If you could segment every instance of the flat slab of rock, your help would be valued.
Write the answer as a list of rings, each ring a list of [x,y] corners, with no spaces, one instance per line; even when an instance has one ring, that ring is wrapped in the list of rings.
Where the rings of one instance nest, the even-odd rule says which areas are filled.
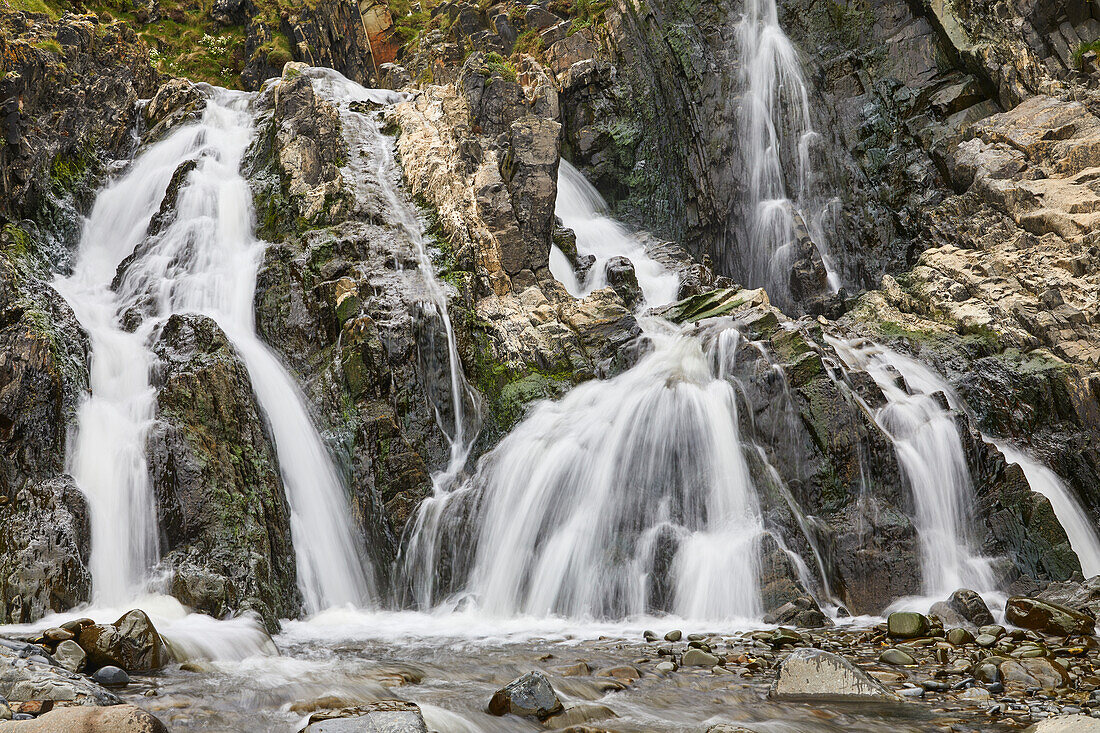
[[[114,705],[106,707],[77,706],[56,708],[32,720],[8,721],[0,722],[0,733],[57,733],[61,731],[69,731],[83,733],[168,733],[168,729],[160,720],[150,713],[132,705]]]
[[[774,699],[803,700],[869,701],[898,702],[901,698],[850,662],[835,654],[815,649],[798,649],[782,662],[777,678],[770,691],[770,696]]]
[[[366,705],[343,709],[333,712],[315,713],[310,716],[309,723],[302,733],[427,733],[427,727],[419,707],[414,703],[397,700],[385,700]]]
[[[1026,730],[1030,733],[1100,733],[1100,720],[1083,715],[1058,716],[1044,720]]]

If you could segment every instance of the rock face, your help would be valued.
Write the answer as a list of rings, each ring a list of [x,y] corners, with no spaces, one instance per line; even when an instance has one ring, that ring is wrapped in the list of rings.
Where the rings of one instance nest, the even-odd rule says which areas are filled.
[[[491,714],[499,716],[507,714],[545,719],[561,711],[563,707],[557,695],[545,676],[538,672],[530,672],[510,683],[495,693],[489,703],[488,709]]]
[[[256,611],[272,627],[278,619],[295,615],[299,607],[288,508],[270,435],[252,392],[248,374],[232,346],[212,319],[200,316],[175,316],[166,320],[153,347],[159,359],[155,383],[158,388],[156,423],[149,433],[149,454],[162,537],[162,567],[168,572],[167,589],[185,604],[216,617],[246,610]]]
[[[771,689],[770,698],[784,700],[832,700],[897,701],[898,697],[883,685],[843,658],[832,653],[813,649],[799,649],[788,656],[782,664],[776,680]]]

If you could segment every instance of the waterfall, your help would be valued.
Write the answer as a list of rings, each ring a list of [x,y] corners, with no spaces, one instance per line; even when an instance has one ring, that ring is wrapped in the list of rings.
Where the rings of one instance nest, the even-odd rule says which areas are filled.
[[[959,432],[951,406],[937,399],[937,393],[950,394],[950,388],[940,376],[920,363],[878,345],[849,343],[826,337],[847,367],[865,370],[874,380],[886,397],[886,404],[875,412],[876,422],[892,441],[901,467],[911,488],[915,511],[914,522],[920,542],[923,590],[926,595],[943,597],[962,587],[982,591],[995,590],[995,583],[989,561],[974,551],[972,537],[974,491]],[[897,381],[900,373],[904,386]]]
[[[620,223],[607,215],[608,206],[598,192],[572,164],[562,158],[559,165],[557,198],[555,205],[555,215],[576,234],[577,256],[591,255],[595,258],[584,283],[579,282],[569,261],[557,246],[552,246],[550,265],[551,272],[574,297],[582,297],[607,284],[605,268],[608,261],[615,256],[624,256],[632,262],[644,300],[644,307],[653,307],[670,303],[676,299],[679,287],[678,277],[673,273],[668,272],[656,261],[649,256],[641,242]]]
[[[174,313],[201,313],[214,319],[237,349],[249,373],[258,402],[270,424],[289,503],[299,582],[308,612],[342,604],[366,605],[375,595],[373,571],[350,515],[345,487],[310,417],[304,396],[277,356],[254,334],[253,295],[265,245],[254,237],[251,190],[240,172],[241,160],[254,135],[249,95],[213,88],[201,121],[177,129],[137,157],[126,172],[99,195],[85,227],[74,273],[55,283],[90,336],[92,373],[91,394],[80,408],[70,461],[73,476],[88,498],[92,525],[92,574],[96,602],[117,604],[138,594],[156,557],[156,513],[145,460],[146,434],[155,412],[155,395],[148,376],[154,358],[149,347],[159,324]],[[176,169],[187,160],[195,163],[179,188],[174,218],[161,231],[148,231]],[[141,319],[132,334],[122,325]]]
[[[579,385],[558,401],[540,403],[480,464],[475,475],[454,491],[433,497],[420,508],[404,549],[404,570],[420,608],[464,602],[493,616],[558,614],[575,617],[623,617],[661,610],[692,618],[755,619],[761,615],[758,575],[759,542],[764,530],[756,492],[743,451],[738,381],[731,376],[741,333],[727,325],[701,338],[655,317],[640,322],[652,349],[635,367],[613,378]],[[556,214],[577,234],[577,251],[604,261],[619,254],[633,260],[647,305],[674,299],[679,284],[675,275],[662,270],[622,225],[605,216],[606,205],[574,168],[562,161]],[[575,294],[589,292],[603,283],[601,266]],[[555,271],[562,282],[572,270]]]
[[[746,0],[745,14],[737,28],[742,94],[738,122],[738,139],[746,181],[742,273],[750,285],[765,287],[778,304],[790,302],[790,272],[799,238],[807,235],[819,251],[827,274],[828,286],[835,292],[841,286],[827,249],[824,222],[838,202],[833,198],[823,201],[815,195],[815,173],[811,159],[814,146],[821,137],[812,127],[808,94],[797,50],[780,27],[775,0]],[[795,172],[793,187],[786,182],[786,169]]]
[[[1079,558],[1083,573],[1087,578],[1100,574],[1100,541],[1095,524],[1090,517],[1058,475],[1023,451],[1004,441],[986,438],[1000,449],[1008,462],[1018,464],[1024,472],[1028,482],[1033,490],[1045,496],[1050,502],[1058,520],[1066,532],[1072,548]]]

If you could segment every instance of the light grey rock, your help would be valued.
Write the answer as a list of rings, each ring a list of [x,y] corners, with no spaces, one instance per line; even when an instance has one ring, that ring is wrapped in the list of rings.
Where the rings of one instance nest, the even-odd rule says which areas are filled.
[[[58,664],[72,672],[79,672],[84,668],[86,661],[86,654],[82,648],[74,641],[70,640],[65,640],[58,644],[53,655]]]
[[[1053,717],[1042,721],[1027,729],[1028,733],[1100,733],[1100,719],[1093,718],[1085,715],[1078,714],[1074,715],[1066,715]]]
[[[31,720],[7,721],[0,723],[0,733],[97,733],[168,733],[167,727],[151,713],[129,704],[120,704],[106,707],[58,707]]]
[[[0,696],[10,701],[52,700],[58,702],[74,702],[86,705],[114,705],[120,702],[117,696],[88,679],[59,667],[20,657],[18,652],[0,644]]]
[[[302,733],[427,733],[427,728],[419,707],[414,703],[397,700],[384,700],[367,705],[348,708],[333,712],[316,713],[311,716],[308,724]]]
[[[854,665],[838,655],[820,650],[803,648],[794,652],[783,661],[769,694],[774,699],[878,700],[885,701],[899,701],[897,695]]]

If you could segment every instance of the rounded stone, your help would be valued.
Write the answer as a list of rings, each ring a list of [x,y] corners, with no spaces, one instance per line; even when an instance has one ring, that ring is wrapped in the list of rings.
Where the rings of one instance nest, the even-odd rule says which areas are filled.
[[[680,641],[682,637],[682,632],[679,630],[674,630],[667,632],[664,636],[664,641],[675,642]]]
[[[952,628],[946,632],[946,638],[948,642],[957,646],[972,643],[976,637],[968,630],[963,628]]]
[[[888,634],[892,637],[906,639],[921,637],[926,635],[930,628],[929,620],[923,614],[905,611],[899,611],[890,614],[887,620]]]
[[[879,657],[880,662],[896,666],[906,666],[916,664],[916,660],[909,654],[899,649],[891,648],[882,652]]]
[[[681,666],[686,666],[712,667],[718,665],[720,660],[716,656],[703,651],[699,649],[691,648],[684,653],[681,659]]]
[[[109,665],[101,668],[92,675],[92,679],[96,682],[105,686],[126,686],[130,681],[129,675],[123,670],[117,666]]]

